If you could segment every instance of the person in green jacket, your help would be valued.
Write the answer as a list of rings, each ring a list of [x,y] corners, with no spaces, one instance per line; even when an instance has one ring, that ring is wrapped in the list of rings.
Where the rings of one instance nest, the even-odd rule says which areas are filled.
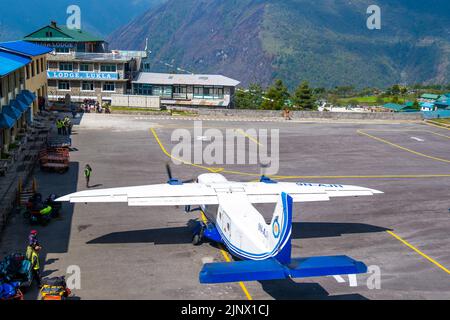
[[[88,163],[85,167],[84,171],[84,175],[86,180],[86,187],[89,188],[89,184],[91,175],[92,173],[92,169]]]

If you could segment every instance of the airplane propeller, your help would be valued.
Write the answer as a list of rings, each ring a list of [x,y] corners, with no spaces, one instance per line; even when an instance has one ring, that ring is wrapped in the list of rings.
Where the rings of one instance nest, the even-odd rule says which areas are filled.
[[[277,183],[277,182],[273,180],[266,176],[266,168],[270,167],[269,166],[269,163],[261,163],[261,162],[259,163],[260,169],[260,182],[269,183]]]
[[[186,180],[182,180],[175,178],[173,178],[172,171],[170,166],[169,163],[166,163],[166,171],[169,178],[168,183],[172,185],[181,185],[185,183],[192,183],[196,181],[194,178]]]

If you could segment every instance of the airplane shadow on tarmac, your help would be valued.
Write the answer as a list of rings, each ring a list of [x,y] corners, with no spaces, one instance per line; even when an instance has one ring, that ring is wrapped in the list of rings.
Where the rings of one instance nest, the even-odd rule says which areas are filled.
[[[186,226],[127,231],[107,234],[87,242],[87,244],[109,244],[132,243],[154,243],[155,245],[174,244],[184,244],[191,243],[192,239],[192,234],[191,227],[195,220],[190,220]],[[337,223],[315,222],[303,222],[299,223],[295,222],[292,227],[292,239],[299,239],[336,237],[348,234],[355,234],[383,232],[390,229],[371,225],[359,223]]]
[[[319,283],[297,283],[291,279],[284,279],[282,280],[258,281],[261,285],[263,290],[276,300],[369,300],[361,294],[356,294],[330,295]]]
[[[154,243],[155,245],[174,244],[186,244],[191,243],[192,237],[192,226],[196,220],[190,220],[186,226],[119,232],[111,233],[89,241],[87,244],[109,244],[132,243]],[[284,279],[282,280],[259,281],[263,290],[272,297],[277,300],[291,300],[295,299],[310,300],[367,300],[367,298],[359,294],[330,295],[319,283],[298,283],[290,279]],[[386,228],[366,224],[356,223],[337,223],[315,222],[304,222],[300,223],[293,223],[292,238],[295,239],[336,237],[348,234],[374,233],[386,231]],[[210,243],[211,247],[218,248],[217,243]]]

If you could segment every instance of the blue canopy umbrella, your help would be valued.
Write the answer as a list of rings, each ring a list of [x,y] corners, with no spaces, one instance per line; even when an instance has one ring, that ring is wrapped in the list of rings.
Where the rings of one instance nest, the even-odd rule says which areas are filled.
[[[33,99],[29,96],[23,93],[23,91],[18,95],[16,97],[17,100],[21,100],[23,102],[28,106],[30,106],[33,101]]]
[[[34,101],[36,99],[36,95],[32,92],[31,92],[28,90],[22,90],[21,94],[22,92],[23,94],[31,99],[31,101]]]
[[[9,129],[13,127],[15,123],[14,119],[13,119],[4,113],[2,113],[4,112],[0,113],[0,129]]]
[[[11,105],[8,105],[3,107],[3,111],[2,112],[7,115],[14,120],[15,120],[19,119],[22,113],[22,112]]]
[[[10,105],[17,109],[17,110],[21,111],[21,113],[25,112],[28,109],[30,105],[21,100],[17,99],[10,101]]]

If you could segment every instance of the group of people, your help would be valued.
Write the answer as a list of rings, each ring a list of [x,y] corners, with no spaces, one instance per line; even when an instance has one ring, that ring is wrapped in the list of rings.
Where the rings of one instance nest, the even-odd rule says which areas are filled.
[[[72,133],[72,129],[73,125],[69,117],[67,116],[61,119],[61,118],[56,119],[56,125],[58,133],[58,135],[71,135]]]
[[[90,113],[101,108],[99,102],[93,99],[85,99],[82,104],[81,106],[82,110],[86,113]]]
[[[37,232],[36,230],[32,230],[29,235],[28,241],[28,245],[26,251],[26,259],[30,261],[33,275],[33,277],[36,281],[39,287],[40,285],[41,287],[40,265],[39,258],[39,254],[42,248],[37,238]]]
[[[98,101],[91,99],[85,99],[81,105],[81,109],[86,113],[96,112],[97,113],[103,113],[103,112],[107,113],[111,113],[111,111],[109,105],[105,105],[105,107],[102,106]]]

